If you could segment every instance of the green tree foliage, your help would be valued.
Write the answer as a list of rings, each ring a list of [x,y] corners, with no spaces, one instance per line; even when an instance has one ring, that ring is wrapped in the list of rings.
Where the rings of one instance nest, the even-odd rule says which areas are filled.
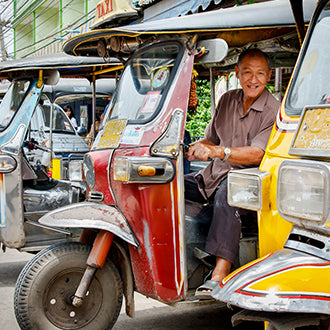
[[[186,128],[189,132],[191,136],[193,141],[197,140],[204,136],[204,132],[206,127],[212,116],[211,111],[211,95],[210,82],[207,80],[196,80],[197,86],[196,90],[197,94],[198,104],[195,114],[191,115],[188,113],[187,117]],[[275,87],[267,82],[266,87],[271,93],[275,93]],[[285,86],[283,86],[283,90],[285,90]],[[282,96],[285,94],[282,92]]]
[[[200,137],[204,136],[204,132],[207,125],[211,118],[211,100],[210,95],[211,97],[210,82],[207,80],[196,80],[197,86],[196,90],[197,94],[198,104],[195,115],[188,114],[187,119],[186,128],[189,132],[193,140],[194,141]]]

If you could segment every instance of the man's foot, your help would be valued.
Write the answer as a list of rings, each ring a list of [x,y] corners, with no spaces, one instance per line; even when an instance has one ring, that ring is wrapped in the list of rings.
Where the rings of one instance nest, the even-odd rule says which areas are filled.
[[[210,299],[214,299],[211,295],[212,291],[218,286],[220,282],[219,281],[211,280],[207,280],[206,282],[197,288],[195,293],[195,297],[202,300]]]
[[[224,278],[228,275],[229,275],[231,267],[231,262],[225,259],[217,257],[216,260],[216,265],[212,273],[211,280],[209,281],[213,282],[221,283]],[[203,292],[208,293],[212,292],[213,288],[207,288],[203,285],[202,285],[196,290],[200,290],[199,289]],[[208,281],[207,281],[204,283],[205,285]]]

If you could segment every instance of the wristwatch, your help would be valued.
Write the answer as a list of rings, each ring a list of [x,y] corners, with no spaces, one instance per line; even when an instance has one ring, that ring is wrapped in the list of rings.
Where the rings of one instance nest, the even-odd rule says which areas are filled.
[[[224,162],[228,160],[228,159],[231,154],[231,149],[227,147],[224,148],[225,157],[222,159]]]

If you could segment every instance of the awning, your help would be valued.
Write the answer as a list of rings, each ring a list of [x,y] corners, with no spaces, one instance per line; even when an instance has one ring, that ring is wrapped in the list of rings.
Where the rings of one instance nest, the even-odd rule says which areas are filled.
[[[181,16],[184,16],[188,14],[193,14],[204,11],[212,4],[216,5],[223,1],[221,0],[178,0],[170,2],[166,1],[161,1],[144,10],[144,22]]]
[[[62,77],[80,76],[90,78],[90,76],[95,74],[95,71],[108,71],[110,77],[112,69],[118,69],[122,67],[122,63],[117,59],[113,58],[109,61],[99,57],[85,57],[73,56],[63,53],[57,53],[48,55],[31,57],[14,60],[10,60],[0,63],[0,77],[3,78],[11,79],[23,74],[23,71],[36,71],[41,69],[46,70],[58,70]]]
[[[87,52],[96,56],[98,40],[109,40],[113,37],[134,41],[136,37],[143,37],[147,38],[152,35],[191,33],[207,34],[209,38],[216,37],[223,37],[227,42],[230,47],[240,47],[248,42],[254,42],[271,38],[287,32],[287,28],[291,29],[290,32],[295,30],[295,23],[290,4],[288,0],[276,0],[241,6],[222,9],[180,17],[166,19],[119,27],[114,29],[106,29],[98,30],[74,37],[66,42],[63,49],[66,53],[74,55],[83,55]],[[318,0],[304,0],[304,21],[308,23]],[[122,55],[123,57],[129,51],[134,51],[133,45],[130,45],[131,48],[127,49]],[[116,52],[115,48],[109,45],[108,49],[109,53]],[[244,38],[238,32],[249,35]],[[261,33],[271,33],[267,37]]]

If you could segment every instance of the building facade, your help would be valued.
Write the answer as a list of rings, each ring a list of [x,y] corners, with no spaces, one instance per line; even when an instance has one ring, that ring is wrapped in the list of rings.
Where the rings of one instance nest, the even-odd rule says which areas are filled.
[[[18,58],[36,55],[55,53],[61,51],[63,42],[73,35],[89,31],[94,19],[96,7],[99,0],[35,0],[31,1],[21,0],[14,0],[14,12],[13,19],[11,23],[14,31],[14,57]]]
[[[87,32],[94,28],[107,27],[118,25],[133,24],[140,21],[148,21],[192,14],[199,12],[251,2],[252,0],[143,0],[22,0],[13,0],[13,17],[11,24],[14,31],[14,38],[13,54],[11,57],[17,58],[61,52],[64,41],[75,35]],[[266,1],[268,0],[253,0],[253,2]],[[117,16],[113,13],[117,11],[121,12]],[[95,26],[94,21],[99,20]]]

